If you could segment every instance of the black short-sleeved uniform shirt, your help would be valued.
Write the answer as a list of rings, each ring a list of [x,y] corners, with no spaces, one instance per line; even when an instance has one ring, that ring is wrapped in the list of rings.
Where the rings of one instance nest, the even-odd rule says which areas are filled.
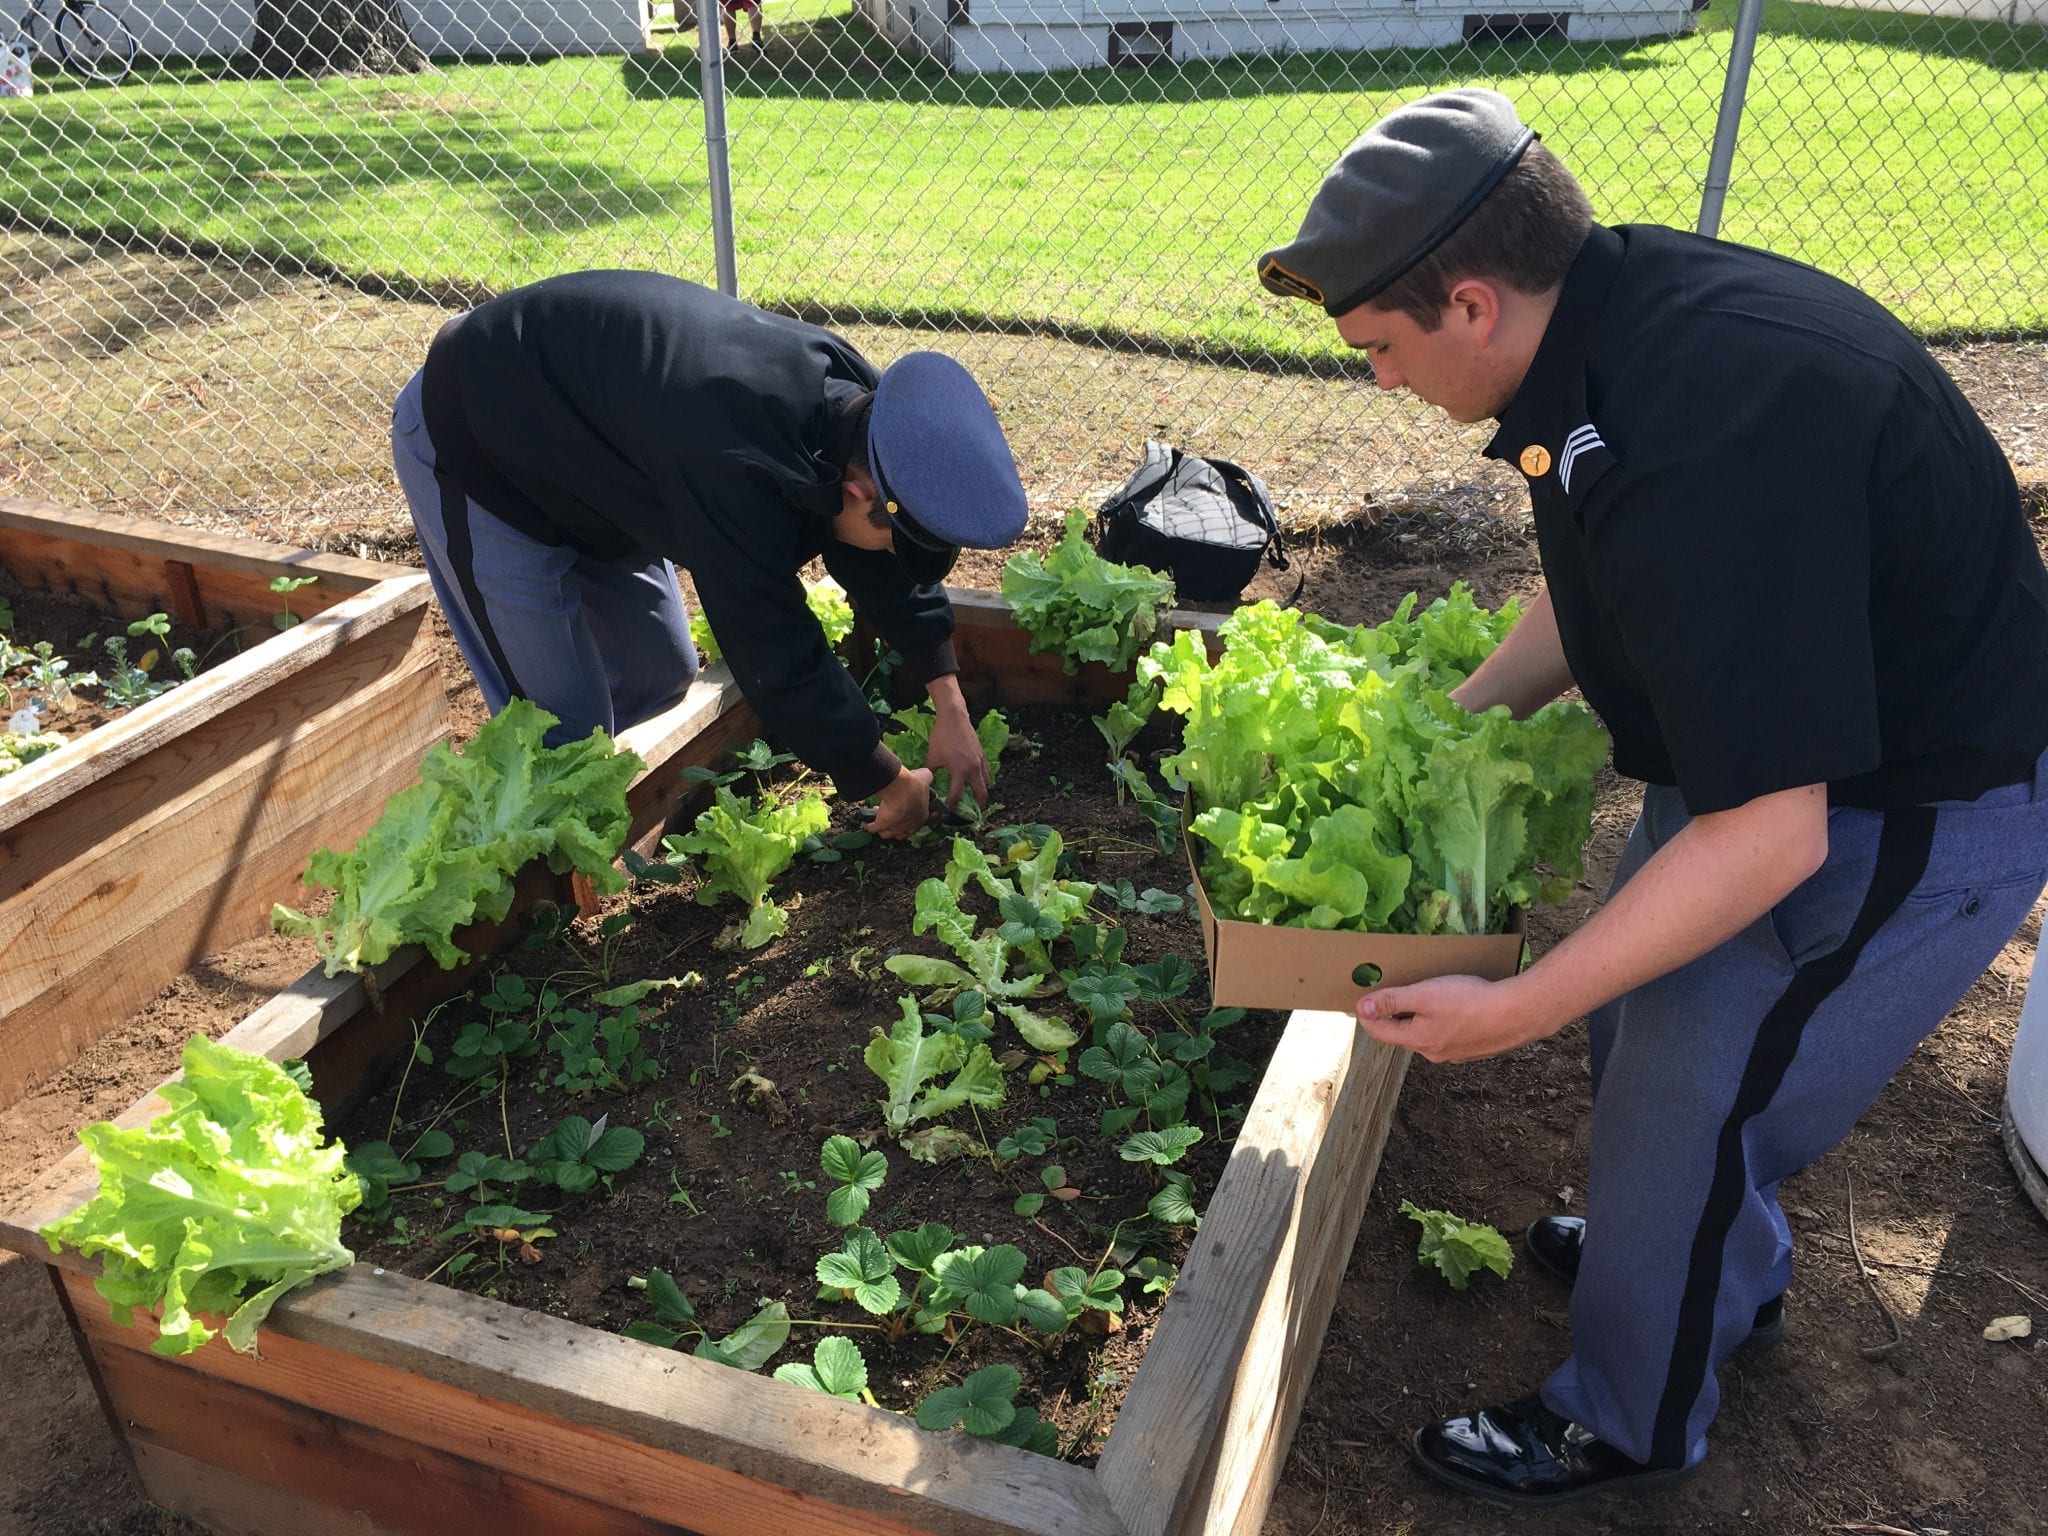
[[[1895,318],[1862,293],[1805,265],[1661,227],[1595,227],[1575,262],[1530,369],[1485,452],[1519,467],[1529,480],[1544,571],[1572,675],[1613,736],[1616,770],[1652,784],[1677,786],[1692,814],[1724,810],[1774,791],[1825,781],[1831,803],[1879,809],[1975,795],[2028,777],[2048,741],[2048,582],[2007,461],[1949,377]]]
[[[899,769],[860,690],[831,652],[806,602],[798,570],[816,554],[922,682],[955,671],[952,610],[940,586],[918,583],[891,552],[858,550],[831,537],[852,428],[846,408],[875,387],[879,373],[847,343],[823,329],[757,309],[695,284],[656,273],[601,271],[564,275],[504,294],[459,318],[434,341],[423,371],[421,404],[440,472],[488,511],[532,537],[603,561],[660,555],[687,569],[726,659],[765,727],[854,798],[878,791]]]

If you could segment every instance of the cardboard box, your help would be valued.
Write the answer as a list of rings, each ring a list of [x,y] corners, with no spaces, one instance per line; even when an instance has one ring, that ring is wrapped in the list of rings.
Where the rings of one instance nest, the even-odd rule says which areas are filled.
[[[1183,801],[1182,846],[1196,892],[1213,1005],[1351,1012],[1367,986],[1353,977],[1362,964],[1379,967],[1378,985],[1397,985],[1444,975],[1473,975],[1494,981],[1518,973],[1525,949],[1525,913],[1516,908],[1507,932],[1497,935],[1417,935],[1329,931],[1220,919],[1211,905],[1186,826],[1190,811]]]

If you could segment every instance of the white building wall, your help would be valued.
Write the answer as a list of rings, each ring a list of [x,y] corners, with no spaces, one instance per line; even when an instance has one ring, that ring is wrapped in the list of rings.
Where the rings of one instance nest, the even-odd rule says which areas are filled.
[[[962,72],[1028,72],[1105,66],[1110,60],[1112,27],[1121,24],[1171,24],[1171,55],[1178,59],[1223,57],[1246,52],[1280,52],[1319,49],[1367,50],[1449,47],[1462,41],[1467,15],[1546,13],[1567,15],[1567,36],[1592,41],[1675,35],[1692,25],[1692,0],[1379,0],[1122,0],[969,0],[970,20],[950,26],[952,68]],[[942,16],[948,0],[862,0],[866,4],[907,7]],[[1979,4],[1991,0],[1900,0],[1904,3]],[[2048,0],[2019,0],[2027,4],[2048,4]],[[928,43],[923,51],[944,57]]]
[[[947,19],[947,0],[854,0],[854,11],[895,48],[923,53],[949,65],[952,61],[953,41]]]
[[[647,0],[397,0],[412,37],[428,54],[442,58],[465,56],[515,57],[638,52],[650,45]],[[103,0],[117,10],[136,37],[141,54],[169,59],[230,56],[247,48],[254,33],[255,0]],[[25,8],[16,0],[5,0],[0,16],[16,21]]]
[[[569,54],[614,54],[640,51],[648,46],[649,20],[647,0],[398,0],[413,37],[430,55],[496,58]]]
[[[2016,26],[2048,27],[2048,0],[1820,0],[1821,3],[1856,9],[1949,17]]]
[[[154,56],[192,58],[231,54],[242,49],[253,29],[254,0],[107,0],[131,29],[141,53]],[[23,7],[11,4],[6,9],[19,14]],[[45,5],[44,15],[52,14],[54,6]]]

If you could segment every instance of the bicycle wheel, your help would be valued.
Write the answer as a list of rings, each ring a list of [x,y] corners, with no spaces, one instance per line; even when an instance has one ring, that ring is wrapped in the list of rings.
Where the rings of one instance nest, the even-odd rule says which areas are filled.
[[[22,15],[18,28],[18,37],[27,43],[31,59],[48,57],[50,26],[38,3],[31,3]]]
[[[63,5],[54,28],[60,62],[78,74],[104,82],[116,82],[127,74],[137,54],[137,43],[123,22],[106,7],[87,0],[74,0]]]

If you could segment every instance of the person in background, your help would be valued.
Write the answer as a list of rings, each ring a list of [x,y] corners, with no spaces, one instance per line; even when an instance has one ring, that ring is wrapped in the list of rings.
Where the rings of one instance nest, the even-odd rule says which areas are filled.
[[[737,16],[744,9],[750,17],[750,45],[759,49],[762,39],[762,0],[719,0],[727,50],[737,49]]]
[[[961,364],[935,351],[911,352],[880,371],[836,335],[660,273],[600,271],[560,275],[502,295],[445,324],[393,406],[393,457],[436,594],[490,709],[522,696],[560,717],[550,744],[638,723],[680,698],[699,666],[675,569],[687,569],[728,664],[766,730],[853,799],[879,796],[875,833],[902,839],[926,821],[933,767],[986,802],[989,770],[960,693],[944,579],[960,547],[1004,548],[1024,530],[1027,502],[1007,441],[985,396]],[[876,717],[809,610],[798,571],[816,555],[931,696],[936,715],[926,767],[906,769],[883,744]]]
[[[1496,92],[1457,89],[1397,109],[1346,150],[1315,195],[1296,239],[1258,262],[1267,289],[1318,304],[1387,390],[1406,388],[1460,422],[1497,424],[1485,455],[1515,465],[1529,485],[1546,588],[1455,700],[1525,716],[1575,685],[1610,730],[1616,771],[1644,783],[1643,806],[1602,909],[1519,976],[1499,982],[1457,976],[1370,991],[1357,1007],[1365,1031],[1442,1063],[1490,1057],[1588,1018],[1594,1098],[1586,1216],[1539,1219],[1524,1239],[1535,1264],[1571,1284],[1572,1353],[1536,1392],[1423,1426],[1412,1444],[1421,1469],[1452,1487],[1512,1506],[1677,1483],[1704,1458],[1724,1361],[1779,1338],[1794,1264],[1778,1183],[1831,1149],[2018,929],[2048,880],[2048,583],[2006,458],[1947,375],[1899,322],[1865,294],[1799,263],[1666,228],[1597,225],[1580,185]]]

